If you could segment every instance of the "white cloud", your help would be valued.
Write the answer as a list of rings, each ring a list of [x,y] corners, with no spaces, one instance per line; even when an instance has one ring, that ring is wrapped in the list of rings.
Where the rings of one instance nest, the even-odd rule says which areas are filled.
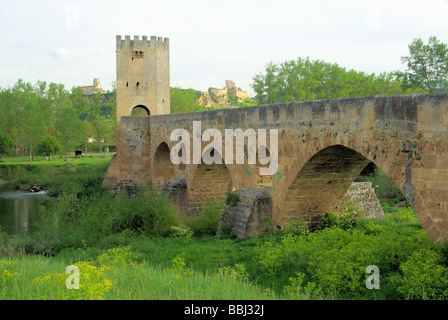
[[[176,0],[157,1],[153,0],[92,0],[88,1],[70,0],[44,0],[32,1],[26,6],[13,2],[3,6],[0,1],[0,29],[6,31],[0,34],[0,40],[5,44],[0,53],[4,68],[0,82],[1,87],[20,78],[42,80],[70,84],[81,84],[90,83],[94,77],[99,77],[103,86],[107,87],[115,78],[115,35],[137,35],[157,36],[170,38],[170,66],[172,84],[185,88],[192,87],[199,90],[205,90],[210,86],[221,86],[227,78],[233,80],[244,90],[251,90],[249,86],[254,75],[263,71],[268,61],[279,62],[308,56],[312,59],[321,59],[361,71],[378,73],[402,68],[400,57],[407,54],[408,46],[414,38],[421,38],[426,42],[431,35],[437,36],[443,43],[448,43],[448,0],[314,0],[247,0],[243,1],[231,0],[224,2],[205,0],[180,1]],[[39,73],[30,66],[39,66]],[[20,65],[27,68],[17,68],[13,65]]]
[[[50,57],[54,59],[56,61],[64,61],[71,60],[74,58],[74,54],[70,51],[68,49],[62,48],[57,48],[50,52]]]

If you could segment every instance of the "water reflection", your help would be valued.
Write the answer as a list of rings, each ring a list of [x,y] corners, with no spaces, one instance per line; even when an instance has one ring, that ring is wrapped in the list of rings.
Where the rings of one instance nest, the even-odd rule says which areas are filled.
[[[4,231],[10,235],[27,235],[33,231],[34,226],[38,213],[38,207],[39,199],[45,195],[45,191],[38,192],[34,193],[25,191],[6,191],[0,193],[0,225]]]

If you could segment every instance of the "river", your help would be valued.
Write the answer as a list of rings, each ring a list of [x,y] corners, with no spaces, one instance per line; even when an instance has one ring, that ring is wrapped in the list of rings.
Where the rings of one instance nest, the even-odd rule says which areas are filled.
[[[0,190],[0,226],[8,235],[21,235],[25,236],[34,230],[34,223],[38,216],[38,209],[39,199],[45,195],[46,191],[35,192],[35,193],[27,191],[18,191]]]

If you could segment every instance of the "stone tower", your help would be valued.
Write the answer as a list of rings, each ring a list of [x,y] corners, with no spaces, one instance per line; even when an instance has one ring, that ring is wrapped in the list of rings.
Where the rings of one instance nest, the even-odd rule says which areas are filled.
[[[133,41],[127,34],[123,41],[119,34],[116,38],[116,62],[117,82],[116,80],[117,129],[119,130],[122,116],[127,116],[131,115],[132,110],[137,107],[145,109],[149,115],[170,114],[170,81],[169,58],[169,39],[160,37],[151,36],[149,41],[146,35],[140,41],[139,36],[134,36]]]

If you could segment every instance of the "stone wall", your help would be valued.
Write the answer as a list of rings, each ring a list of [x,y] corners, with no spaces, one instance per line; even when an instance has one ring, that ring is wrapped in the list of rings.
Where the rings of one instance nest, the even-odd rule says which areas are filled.
[[[225,233],[229,233],[239,238],[245,238],[261,234],[266,222],[265,218],[272,219],[272,200],[267,192],[261,188],[248,188],[232,192],[232,195],[239,197],[235,204],[226,204],[223,209],[217,233],[220,234]],[[364,218],[384,218],[384,213],[370,182],[353,182],[341,203],[347,203],[350,201],[356,201],[357,207],[362,210]]]
[[[367,218],[376,218],[380,219],[384,218],[384,212],[382,207],[375,193],[375,191],[370,182],[353,182],[350,187],[341,203],[347,203],[351,201],[355,202],[357,206],[362,212],[362,217]],[[343,206],[340,207],[343,208]]]
[[[166,180],[162,187],[162,191],[167,195],[171,203],[176,210],[180,215],[184,224],[187,220],[188,208],[188,195],[187,184],[184,178],[176,178],[178,179]]]
[[[232,192],[232,195],[238,199],[234,204],[226,204],[223,209],[217,233],[219,234],[228,233],[237,237],[238,238],[245,238],[259,235],[262,231],[263,225],[265,218],[272,219],[272,199],[266,191],[260,188],[247,188],[245,189]]]
[[[129,35],[122,39],[121,36],[117,36],[116,43],[116,65],[117,79],[116,88],[117,92],[116,96],[117,112],[117,129],[121,128],[119,125],[122,116],[130,116],[133,108],[140,105],[148,109],[151,115],[170,113],[170,80],[169,47],[169,39],[152,36],[148,40],[148,36],[143,36],[140,40],[139,36],[134,36],[132,40]]]

